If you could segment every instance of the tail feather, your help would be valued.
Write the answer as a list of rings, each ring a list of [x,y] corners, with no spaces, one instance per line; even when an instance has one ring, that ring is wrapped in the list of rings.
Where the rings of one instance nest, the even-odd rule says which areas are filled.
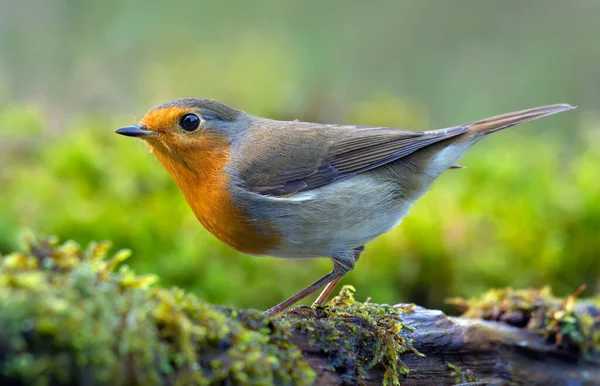
[[[567,104],[554,104],[556,105],[551,105],[524,110],[491,117],[468,124],[470,133],[474,133],[488,134],[529,121],[576,108]]]

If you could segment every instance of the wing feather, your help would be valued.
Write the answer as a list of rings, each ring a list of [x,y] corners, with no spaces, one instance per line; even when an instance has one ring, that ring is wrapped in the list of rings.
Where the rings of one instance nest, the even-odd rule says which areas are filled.
[[[322,126],[316,125],[307,130],[305,126],[286,128],[286,134],[277,136],[277,142],[273,143],[272,137],[262,132],[257,137],[271,138],[270,145],[264,145],[255,153],[243,153],[239,156],[245,159],[239,165],[241,177],[248,190],[265,195],[276,196],[287,196],[317,188],[381,166],[399,159],[429,145],[468,132],[468,126],[459,126],[441,130],[423,132],[374,127]]]

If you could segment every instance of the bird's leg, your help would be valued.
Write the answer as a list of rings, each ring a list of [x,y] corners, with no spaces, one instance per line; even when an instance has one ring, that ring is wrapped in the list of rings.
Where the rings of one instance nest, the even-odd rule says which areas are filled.
[[[329,282],[315,301],[312,306],[315,307],[321,306],[327,299],[330,294],[335,288],[339,282],[343,277],[339,277]],[[357,262],[365,248],[364,246],[353,249],[354,255],[354,259],[355,263]]]
[[[339,282],[340,280],[341,282],[342,277],[338,277],[327,284],[328,285],[324,288],[315,301],[312,305],[312,307],[318,307],[322,305],[327,299],[330,294],[335,288]]]
[[[354,250],[348,250],[336,254],[331,257],[334,265],[332,272],[331,272],[315,282],[301,291],[280,303],[266,311],[265,314],[269,315],[273,315],[283,311],[290,306],[301,300],[327,284],[343,276],[348,272],[353,269],[355,263]]]
[[[273,315],[281,312],[290,306],[301,300],[333,280],[337,279],[341,275],[334,270],[330,273],[326,275],[301,291],[280,303],[264,312],[268,315]]]

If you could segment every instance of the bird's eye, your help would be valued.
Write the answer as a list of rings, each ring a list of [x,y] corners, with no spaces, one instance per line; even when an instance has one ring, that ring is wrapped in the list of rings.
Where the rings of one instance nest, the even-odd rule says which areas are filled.
[[[199,127],[201,119],[196,115],[194,114],[186,114],[181,118],[179,122],[179,125],[184,131],[189,132],[193,132]]]

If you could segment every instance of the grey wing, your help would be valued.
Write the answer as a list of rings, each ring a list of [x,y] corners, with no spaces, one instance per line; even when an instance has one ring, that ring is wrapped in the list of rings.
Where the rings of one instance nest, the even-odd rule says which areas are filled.
[[[468,132],[468,125],[433,131],[423,132],[374,127],[328,126],[318,126],[314,127],[291,127],[283,132],[270,132],[270,136],[261,133],[266,141],[252,153],[246,152],[241,154],[242,161],[238,165],[241,177],[248,190],[265,195],[276,196],[284,196],[313,189],[345,179],[362,172],[367,171],[397,160],[431,144]]]

